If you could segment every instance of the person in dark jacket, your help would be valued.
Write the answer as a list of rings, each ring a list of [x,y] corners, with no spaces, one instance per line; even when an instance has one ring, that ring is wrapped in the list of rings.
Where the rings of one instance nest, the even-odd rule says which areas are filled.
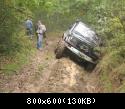
[[[25,23],[26,29],[27,31],[27,35],[30,36],[31,40],[33,36],[33,25],[32,20],[28,19],[27,19]]]

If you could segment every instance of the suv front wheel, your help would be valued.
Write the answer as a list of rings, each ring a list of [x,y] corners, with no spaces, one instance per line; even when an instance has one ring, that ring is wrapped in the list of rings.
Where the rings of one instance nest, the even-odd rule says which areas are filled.
[[[63,40],[62,39],[58,42],[57,47],[55,50],[56,58],[59,59],[63,57],[65,52],[66,47],[65,46]]]

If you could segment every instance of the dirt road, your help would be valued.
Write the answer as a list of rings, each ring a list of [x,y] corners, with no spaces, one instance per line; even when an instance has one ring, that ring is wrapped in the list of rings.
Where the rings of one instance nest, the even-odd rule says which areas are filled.
[[[59,60],[55,59],[54,49],[56,46],[58,39],[58,38],[49,37],[49,39],[47,39],[47,43],[49,43],[44,47],[43,51],[37,51],[35,55],[31,59],[31,63],[25,66],[15,75],[8,77],[0,78],[2,81],[0,84],[0,91],[3,92],[7,92],[16,93],[14,92],[28,93],[33,92],[31,93],[52,92],[59,92],[66,93],[64,92],[71,93],[69,92],[83,93],[87,93],[87,92],[91,93],[95,92],[99,92],[97,81],[96,73],[91,73],[86,71],[83,66],[78,65],[78,64],[67,57],[68,58],[63,58]]]

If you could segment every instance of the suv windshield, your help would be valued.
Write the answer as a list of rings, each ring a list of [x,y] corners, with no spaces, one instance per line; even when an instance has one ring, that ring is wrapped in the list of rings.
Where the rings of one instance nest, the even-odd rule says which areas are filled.
[[[96,35],[94,31],[93,31],[84,24],[81,22],[79,22],[74,29],[73,32],[81,36],[88,38],[88,37],[91,38]]]

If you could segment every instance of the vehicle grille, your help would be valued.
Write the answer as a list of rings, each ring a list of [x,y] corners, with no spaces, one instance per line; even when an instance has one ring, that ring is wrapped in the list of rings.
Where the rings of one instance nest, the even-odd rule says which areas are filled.
[[[86,43],[75,37],[74,37],[70,40],[70,44],[74,47],[81,51],[82,52],[89,49],[89,45],[86,44]]]

